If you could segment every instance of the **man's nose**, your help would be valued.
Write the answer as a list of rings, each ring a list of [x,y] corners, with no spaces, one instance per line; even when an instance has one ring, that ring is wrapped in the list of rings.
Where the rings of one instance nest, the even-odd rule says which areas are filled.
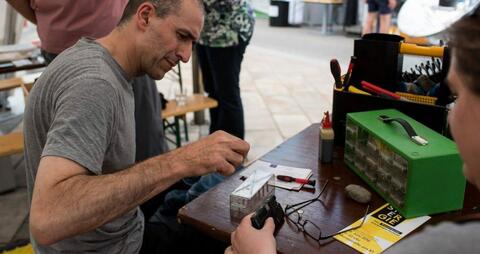
[[[192,52],[192,43],[185,43],[180,45],[177,51],[177,56],[182,62],[187,63],[191,56]]]

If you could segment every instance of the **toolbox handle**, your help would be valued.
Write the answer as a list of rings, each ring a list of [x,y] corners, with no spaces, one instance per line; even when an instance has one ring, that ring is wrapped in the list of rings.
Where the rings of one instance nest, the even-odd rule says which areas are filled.
[[[380,115],[379,118],[382,122],[389,124],[389,123],[396,122],[400,124],[405,130],[412,141],[417,144],[423,146],[428,145],[428,141],[417,134],[413,127],[405,120],[401,118],[392,118],[385,115]]]

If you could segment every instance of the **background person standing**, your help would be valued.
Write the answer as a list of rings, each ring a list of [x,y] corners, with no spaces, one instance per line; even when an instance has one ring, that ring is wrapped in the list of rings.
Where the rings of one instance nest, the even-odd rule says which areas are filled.
[[[363,28],[362,35],[365,34],[377,32],[377,28],[376,28],[375,24],[379,19],[379,23],[378,32],[381,33],[388,33],[390,28],[392,16],[392,12],[395,8],[397,4],[397,0],[365,0],[368,5],[368,13]]]
[[[222,130],[243,139],[245,135],[244,116],[242,102],[240,95],[239,78],[244,53],[253,33],[255,20],[252,8],[248,0],[204,0],[205,16],[204,27],[199,41],[197,44],[196,49],[203,76],[203,83],[208,96],[218,101],[218,107],[210,110],[210,116],[211,120],[210,129],[210,134],[218,130]]]

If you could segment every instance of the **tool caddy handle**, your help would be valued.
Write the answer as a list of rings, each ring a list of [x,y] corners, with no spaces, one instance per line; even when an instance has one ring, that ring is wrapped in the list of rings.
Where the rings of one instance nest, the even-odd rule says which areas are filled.
[[[396,122],[400,124],[404,129],[407,133],[410,139],[415,143],[422,146],[428,145],[428,141],[424,138],[418,135],[412,126],[405,120],[401,118],[392,118],[385,115],[380,115],[378,119],[387,124],[392,124],[390,123]]]

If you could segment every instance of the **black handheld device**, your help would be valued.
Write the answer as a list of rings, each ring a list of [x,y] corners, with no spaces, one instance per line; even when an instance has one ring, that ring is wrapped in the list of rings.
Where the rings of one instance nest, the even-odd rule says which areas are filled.
[[[272,217],[274,221],[275,225],[275,232],[279,231],[278,230],[284,222],[284,212],[280,204],[276,201],[276,197],[273,195],[267,199],[261,207],[257,209],[251,218],[251,222],[253,227],[257,229],[263,228],[265,222],[268,217]]]

